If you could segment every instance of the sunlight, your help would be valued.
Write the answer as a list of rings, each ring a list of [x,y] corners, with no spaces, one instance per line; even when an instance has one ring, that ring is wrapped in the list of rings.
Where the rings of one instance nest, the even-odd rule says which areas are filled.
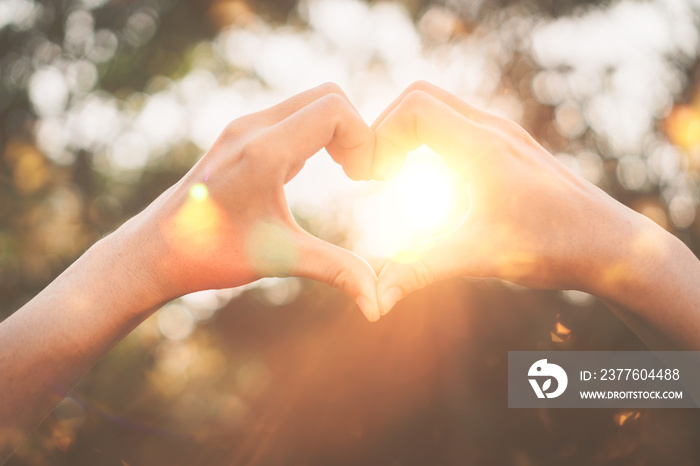
[[[380,258],[395,257],[405,250],[418,243],[446,233],[458,226],[467,215],[468,205],[465,201],[468,197],[466,184],[452,172],[440,156],[425,146],[408,154],[402,171],[393,179],[383,184],[357,207],[356,214],[361,225],[360,238],[356,245],[361,253]]]
[[[208,190],[204,184],[198,183],[190,189],[188,198],[173,217],[164,222],[161,226],[162,231],[171,249],[185,255],[206,259],[218,248],[223,240],[224,213],[212,200],[209,196]]]
[[[198,201],[203,201],[207,199],[208,195],[208,191],[206,187],[203,183],[196,183],[190,190],[190,196],[193,200]]]
[[[402,171],[393,182],[389,182],[386,188],[386,194],[394,200],[397,207],[394,220],[405,229],[407,233],[419,234],[433,230],[446,220],[453,203],[449,169],[443,163],[439,156],[425,147],[412,154]]]

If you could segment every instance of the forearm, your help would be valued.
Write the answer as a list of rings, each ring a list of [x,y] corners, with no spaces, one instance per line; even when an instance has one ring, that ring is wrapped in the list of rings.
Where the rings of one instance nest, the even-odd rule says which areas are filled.
[[[296,96],[269,109],[233,121],[190,171],[144,210],[90,250],[29,303],[0,325],[0,463],[104,354],[164,302],[183,294],[200,290],[241,286],[263,276],[292,274],[322,281],[338,287],[361,305],[368,318],[375,321],[379,315],[376,293],[376,276],[369,264],[350,252],[312,236],[295,223],[285,199],[283,185],[299,172],[305,160],[325,147],[353,179],[369,178],[375,137],[337,85],[324,85]],[[282,231],[283,245],[274,244],[265,231],[266,224]]]
[[[608,241],[610,254],[596,277],[592,292],[598,296],[654,350],[700,350],[700,261],[680,240],[651,221],[637,213],[628,223],[632,228],[614,236],[617,240]]]
[[[51,284],[26,305],[0,324],[0,374],[4,374],[0,389],[0,464],[14,449],[41,421],[99,359],[152,312],[166,297],[153,275],[154,255],[135,247],[137,233],[128,223],[122,228],[94,245]]]

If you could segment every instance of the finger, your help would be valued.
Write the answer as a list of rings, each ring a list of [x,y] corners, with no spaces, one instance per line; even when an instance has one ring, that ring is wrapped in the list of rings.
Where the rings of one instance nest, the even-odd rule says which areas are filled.
[[[293,273],[297,276],[309,278],[332,285],[356,302],[367,319],[373,322],[379,319],[380,314],[376,291],[376,275],[370,265],[358,256],[347,250],[319,239],[301,229],[297,234],[297,247],[299,255],[299,259]]]
[[[285,175],[285,182],[295,176],[309,157],[325,147],[336,162],[340,163],[348,176],[355,181],[370,178],[374,140],[374,134],[347,100],[334,92],[316,100],[263,132],[256,147],[277,158],[281,153],[289,169]]]
[[[344,293],[356,302],[366,317],[371,321],[376,321],[380,316],[376,292],[376,275],[371,267],[362,259],[349,251],[321,240],[302,229],[293,220],[288,210],[286,214],[282,213],[282,219],[271,217],[260,219],[251,228],[246,241],[246,257],[255,277],[277,277],[296,276],[309,278],[332,285]]]
[[[389,179],[400,171],[407,152],[414,150],[423,144],[427,144],[431,149],[445,157],[448,164],[456,168],[467,166],[492,149],[493,144],[498,142],[487,129],[467,118],[453,108],[424,91],[412,91],[403,98],[375,129],[375,148],[372,160],[372,177],[381,180]],[[464,170],[456,170],[461,175],[469,174]]]
[[[335,94],[347,100],[351,106],[350,102],[343,90],[335,83],[329,82],[305,91],[291,97],[273,106],[261,111],[250,115],[253,118],[258,120],[266,126],[270,126],[289,117],[296,112],[319,99],[328,95]]]
[[[483,276],[486,272],[485,264],[472,252],[475,248],[471,246],[463,227],[448,234],[423,243],[405,255],[387,263],[382,270],[379,276],[377,286],[377,292],[379,307],[382,315],[387,314],[399,300],[411,293],[432,283],[438,281],[456,276]]]
[[[411,93],[417,91],[422,91],[434,97],[450,107],[470,120],[480,123],[492,123],[503,120],[500,117],[473,106],[455,95],[433,84],[426,81],[418,81],[413,83],[404,90],[401,95],[390,104],[380,115],[370,127],[375,130],[393,110]]]

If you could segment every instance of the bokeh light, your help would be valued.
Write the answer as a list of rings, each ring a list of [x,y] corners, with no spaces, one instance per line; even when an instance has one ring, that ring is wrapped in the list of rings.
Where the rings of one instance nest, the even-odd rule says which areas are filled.
[[[696,0],[582,2],[533,0],[528,2],[311,0],[280,2],[265,0],[161,0],[40,2],[33,0],[0,0],[0,312],[6,316],[30,299],[98,239],[114,230],[175,182],[202,156],[230,120],[267,107],[323,81],[337,81],[369,123],[411,82],[425,78],[481,108],[519,122],[567,167],[678,236],[697,253],[700,242],[698,176],[700,169],[699,13]],[[644,345],[592,295],[577,290],[543,292],[493,280],[460,280],[437,284],[403,300],[395,312],[371,326],[339,292],[306,279],[268,278],[236,289],[207,290],[182,297],[156,311],[97,365],[20,450],[10,465],[91,464],[640,464],[662,457],[665,464],[698,464],[696,438],[700,423],[695,413],[660,410],[511,411],[504,407],[507,350],[637,350]],[[469,212],[468,197],[440,157],[422,150],[409,156],[403,172],[391,182],[351,182],[324,150],[309,159],[301,173],[284,188],[291,210],[301,226],[320,238],[355,251],[377,268],[406,247],[450,230]],[[174,221],[160,226],[177,253],[201,256],[229,239],[217,236],[226,220],[204,183],[194,187]],[[287,275],[297,256],[291,240],[277,225],[261,224],[246,246],[262,274]]]
[[[181,340],[186,338],[190,335],[194,328],[195,321],[193,316],[187,308],[179,304],[169,304],[162,308],[158,312],[158,327],[162,335],[172,340]]]

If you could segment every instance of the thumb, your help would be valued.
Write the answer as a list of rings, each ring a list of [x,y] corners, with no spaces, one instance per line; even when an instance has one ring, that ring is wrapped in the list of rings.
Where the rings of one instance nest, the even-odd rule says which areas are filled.
[[[297,247],[299,254],[293,275],[309,278],[326,283],[337,288],[356,302],[367,319],[373,322],[381,318],[377,298],[376,289],[377,277],[371,266],[364,260],[355,254],[345,249],[322,240],[303,230],[297,233]]]
[[[469,274],[469,269],[476,265],[469,257],[469,266],[464,256],[466,240],[459,229],[448,234],[420,244],[416,247],[399,255],[386,264],[379,275],[377,287],[377,293],[380,310],[382,315],[387,314],[399,300],[411,293],[432,283],[444,279]]]

